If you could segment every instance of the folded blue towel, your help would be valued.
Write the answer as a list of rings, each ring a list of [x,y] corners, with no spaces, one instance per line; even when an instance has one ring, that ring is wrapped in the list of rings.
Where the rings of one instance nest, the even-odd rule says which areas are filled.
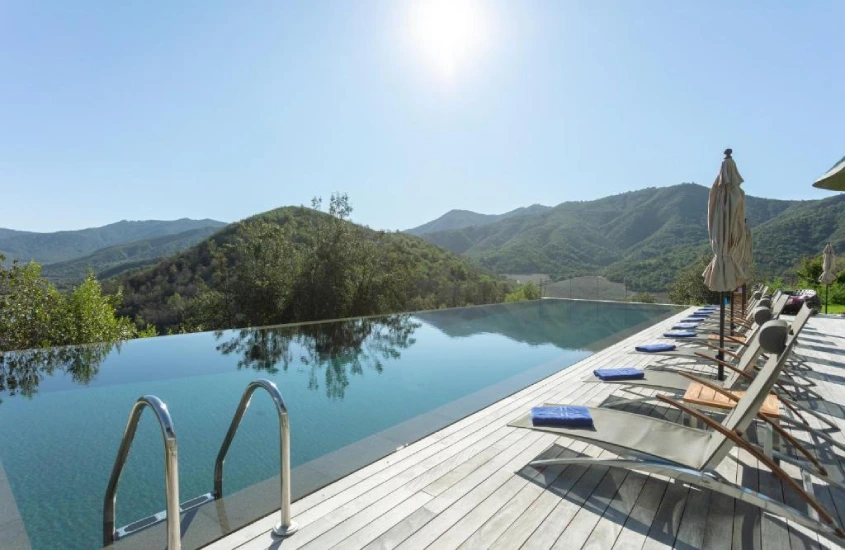
[[[600,379],[605,381],[624,380],[629,380],[644,379],[644,371],[630,367],[624,367],[622,368],[607,368],[594,370],[594,375]]]
[[[693,323],[698,324],[702,323],[705,319],[698,317],[691,317],[689,318],[683,319],[679,322],[686,323]]]
[[[670,331],[663,334],[664,337],[675,338],[688,338],[698,336],[694,331]]]
[[[587,407],[581,406],[544,406],[531,408],[532,425],[537,426],[552,426],[575,427],[593,427],[593,422]]]
[[[677,345],[665,343],[654,343],[652,344],[648,344],[636,346],[635,350],[642,352],[653,352],[674,351]]]
[[[700,323],[687,322],[683,322],[673,326],[672,329],[680,329],[684,330],[689,329],[694,329],[698,327]]]

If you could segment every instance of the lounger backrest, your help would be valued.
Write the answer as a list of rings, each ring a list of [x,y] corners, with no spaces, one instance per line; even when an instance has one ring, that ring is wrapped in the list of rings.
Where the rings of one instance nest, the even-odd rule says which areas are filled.
[[[778,378],[790,353],[795,341],[795,336],[791,334],[787,336],[787,345],[782,354],[770,358],[746,390],[745,393],[721,424],[730,431],[738,430],[744,431],[754,419]],[[714,432],[713,436],[705,452],[704,467],[714,468],[727,456],[734,444],[723,435]]]
[[[738,363],[737,368],[746,373],[754,376],[754,368],[763,350],[760,345],[759,337],[759,330],[755,330]],[[796,316],[791,324],[789,333],[791,337],[797,337],[806,324],[812,313],[811,309],[805,305]],[[725,387],[731,389],[743,382],[743,377],[735,371],[731,371],[731,375],[725,380]]]
[[[797,337],[806,324],[813,312],[811,308],[805,303],[794,319],[790,327],[790,336]]]
[[[789,297],[785,295],[781,295],[773,300],[772,309],[772,318],[778,318],[781,313],[787,302]]]

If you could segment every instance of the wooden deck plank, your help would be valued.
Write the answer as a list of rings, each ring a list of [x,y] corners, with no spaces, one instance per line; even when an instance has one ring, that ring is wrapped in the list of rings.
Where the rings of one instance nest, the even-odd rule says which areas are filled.
[[[593,369],[605,366],[648,366],[671,369],[680,364],[709,376],[713,370],[698,363],[631,352],[635,342],[662,341],[661,335],[682,313],[588,358],[400,450],[294,503],[293,516],[303,529],[280,544],[268,532],[277,519],[274,514],[210,546],[219,549],[280,547],[284,550],[299,548],[536,548],[729,548],[808,548],[837,546],[807,529],[759,512],[756,508],[712,492],[668,481],[663,477],[593,466],[549,467],[539,471],[526,465],[543,453],[563,455],[575,452],[593,456],[611,456],[598,448],[551,435],[510,428],[505,424],[526,412],[530,406],[548,402],[600,405],[613,395],[623,395],[622,386],[582,382]],[[845,383],[845,355],[822,350],[819,344],[800,346],[795,351],[825,379],[813,380],[813,388],[826,403],[818,403],[819,413],[828,414],[838,426],[845,427]],[[787,499],[796,498],[746,453],[735,450],[717,469],[723,476],[761,488],[766,494]],[[813,342],[836,341],[836,351],[845,347],[845,321],[811,318],[809,325]],[[845,511],[845,492],[828,490],[827,485],[819,481],[816,494],[840,515]],[[676,421],[677,413],[649,402],[631,410],[644,414],[663,414]],[[842,462],[845,452],[840,451],[829,459]],[[806,438],[808,434],[795,431],[796,437]]]

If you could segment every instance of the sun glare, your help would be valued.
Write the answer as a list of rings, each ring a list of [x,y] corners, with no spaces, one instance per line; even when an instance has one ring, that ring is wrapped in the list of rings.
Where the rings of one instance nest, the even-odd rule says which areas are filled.
[[[411,5],[410,15],[410,37],[414,44],[415,49],[425,64],[441,78],[448,81],[455,79],[485,48],[489,32],[489,22],[484,4],[477,0],[421,0]]]

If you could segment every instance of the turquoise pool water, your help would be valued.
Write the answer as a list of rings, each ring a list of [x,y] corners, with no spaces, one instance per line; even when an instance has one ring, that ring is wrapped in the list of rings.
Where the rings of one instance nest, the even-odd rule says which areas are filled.
[[[181,501],[211,491],[213,462],[246,383],[260,377],[272,379],[282,392],[290,413],[292,465],[301,465],[442,406],[472,396],[484,396],[471,405],[476,410],[588,356],[612,338],[654,322],[678,311],[668,306],[548,300],[305,325],[172,336],[127,342],[118,347],[108,345],[6,356],[0,364],[0,458],[32,548],[95,548],[101,541],[103,495],[131,405],[140,395],[155,394],[169,405],[178,437]],[[153,416],[145,411],[117,493],[117,525],[123,525],[164,509],[163,454],[160,434]],[[226,460],[225,490],[228,494],[278,475],[277,421],[268,396],[256,393]]]

